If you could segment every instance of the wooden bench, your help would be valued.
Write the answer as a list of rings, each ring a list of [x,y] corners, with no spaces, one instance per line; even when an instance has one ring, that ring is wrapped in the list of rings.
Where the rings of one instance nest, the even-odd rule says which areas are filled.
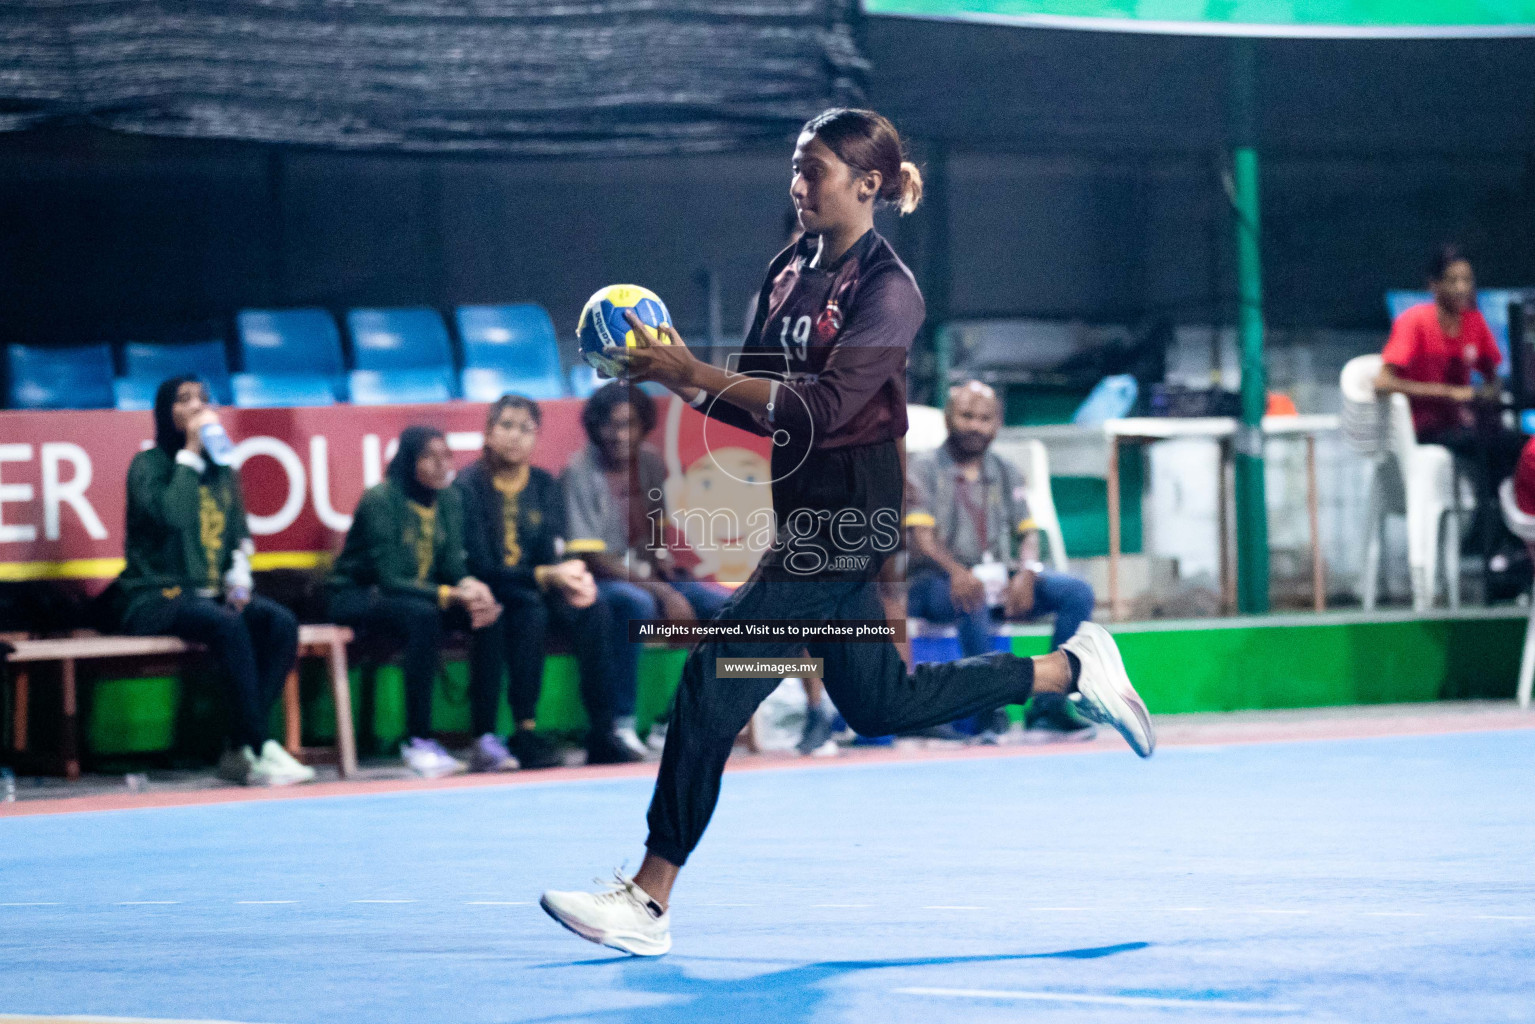
[[[61,665],[63,706],[61,757],[63,772],[71,780],[80,776],[77,663],[83,660],[178,656],[203,650],[200,646],[167,636],[85,635],[54,639],[9,639],[14,651],[6,658],[15,689],[12,747],[18,754],[27,750],[30,692],[29,665],[58,661]],[[302,760],[338,762],[342,777],[355,775],[357,763],[346,650],[354,635],[349,628],[327,624],[300,625],[298,657],[325,657],[336,708],[337,746],[334,752],[325,748],[304,748],[301,744],[301,723],[297,664],[287,676],[283,697],[286,750]]]

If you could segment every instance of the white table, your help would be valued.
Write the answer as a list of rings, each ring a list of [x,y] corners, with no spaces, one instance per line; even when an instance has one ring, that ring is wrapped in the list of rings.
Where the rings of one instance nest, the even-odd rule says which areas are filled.
[[[1235,607],[1235,571],[1232,565],[1229,532],[1231,489],[1228,480],[1233,444],[1239,433],[1240,421],[1230,417],[1192,418],[1148,417],[1108,420],[1100,426],[1108,447],[1106,472],[1109,539],[1108,583],[1111,612],[1117,621],[1128,617],[1119,584],[1119,560],[1121,555],[1119,453],[1121,443],[1148,444],[1166,440],[1191,438],[1212,440],[1220,446],[1218,497],[1219,561],[1223,607],[1229,611]],[[1325,610],[1325,583],[1319,536],[1315,449],[1316,434],[1339,430],[1339,417],[1331,415],[1266,416],[1261,423],[1264,441],[1270,438],[1303,439],[1306,445],[1306,482],[1313,584],[1313,602],[1316,612]]]

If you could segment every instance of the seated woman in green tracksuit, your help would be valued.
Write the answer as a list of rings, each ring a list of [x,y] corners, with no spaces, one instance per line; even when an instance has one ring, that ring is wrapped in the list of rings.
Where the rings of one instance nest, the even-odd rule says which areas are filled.
[[[500,606],[486,585],[467,573],[462,502],[457,491],[450,486],[453,462],[442,431],[426,426],[412,426],[403,431],[383,482],[365,491],[327,583],[329,616],[336,621],[402,644],[408,739],[401,745],[401,757],[412,770],[427,778],[463,772],[465,766],[431,738],[431,701],[444,631],[469,627],[476,636],[471,663],[471,700],[499,700],[501,672]],[[516,767],[510,760],[494,767]]]
[[[219,762],[219,776],[244,785],[284,785],[312,781],[315,771],[292,758],[268,733],[271,711],[297,655],[298,620],[284,606],[254,593],[250,557],[254,549],[246,519],[238,470],[215,461],[203,449],[201,428],[219,423],[202,380],[180,375],[159,384],[154,405],[155,443],[131,460],[126,491],[125,568],[116,585],[120,629],[134,635],[171,635],[204,645],[220,668],[229,703],[229,748]]]

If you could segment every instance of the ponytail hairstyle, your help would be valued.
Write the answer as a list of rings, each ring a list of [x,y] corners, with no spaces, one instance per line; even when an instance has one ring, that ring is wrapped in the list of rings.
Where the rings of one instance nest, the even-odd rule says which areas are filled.
[[[871,110],[834,108],[823,112],[806,123],[801,133],[816,136],[841,160],[860,173],[879,171],[882,183],[876,198],[877,204],[896,207],[902,216],[916,211],[922,197],[923,185],[921,172],[915,164],[904,159],[902,142],[894,126],[887,118]]]

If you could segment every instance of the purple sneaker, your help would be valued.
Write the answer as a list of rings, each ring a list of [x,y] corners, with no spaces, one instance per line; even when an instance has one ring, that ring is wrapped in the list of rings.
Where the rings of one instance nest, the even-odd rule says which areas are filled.
[[[519,761],[508,750],[500,738],[490,732],[479,737],[470,750],[468,761],[468,770],[475,773],[512,771],[520,767]]]

